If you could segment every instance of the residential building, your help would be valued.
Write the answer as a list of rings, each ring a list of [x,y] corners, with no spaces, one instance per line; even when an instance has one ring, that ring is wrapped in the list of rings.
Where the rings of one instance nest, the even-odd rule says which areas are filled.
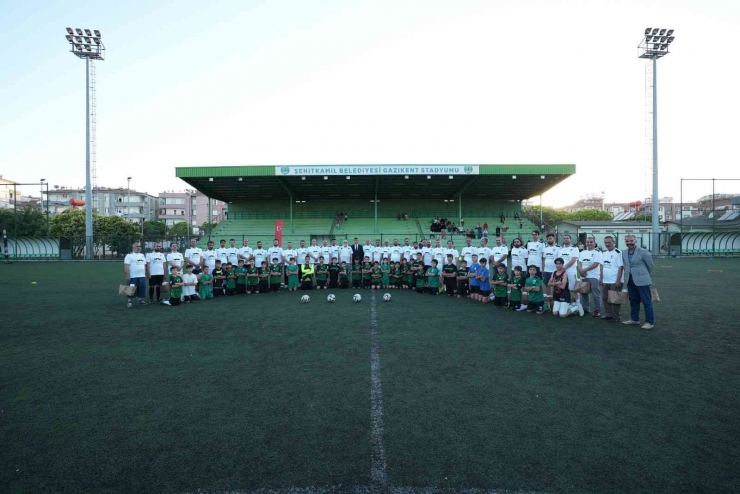
[[[603,194],[589,194],[581,197],[577,202],[562,209],[568,212],[575,212],[583,210],[593,210],[604,211],[604,195]]]
[[[147,193],[124,188],[98,188],[93,191],[93,208],[102,216],[117,215],[132,222],[140,223],[146,220],[157,220],[158,204],[158,198]],[[54,216],[70,209],[85,209],[85,189],[60,188],[55,186],[54,190],[49,190],[48,197],[50,215]]]
[[[16,202],[20,206],[22,194],[21,190],[16,186],[17,182],[7,179],[0,175],[0,209],[14,209]]]
[[[211,198],[211,204],[210,221],[209,218],[209,198],[197,190],[189,190],[183,191],[167,191],[159,193],[158,206],[158,218],[166,223],[167,226],[172,226],[179,222],[185,221],[194,227],[198,227],[206,222],[219,222],[225,219],[227,208],[226,203]]]

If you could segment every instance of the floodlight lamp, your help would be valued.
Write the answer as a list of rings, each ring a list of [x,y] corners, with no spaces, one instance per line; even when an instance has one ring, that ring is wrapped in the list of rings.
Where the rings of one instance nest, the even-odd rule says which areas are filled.
[[[215,180],[212,178],[213,177],[209,178],[209,182],[213,182]]]
[[[405,179],[409,179],[409,176],[407,175],[404,176]]]
[[[649,35],[645,37],[645,40],[648,44],[651,41],[652,37],[653,36],[649,36]]]
[[[672,36],[674,32],[674,29],[668,29],[667,33],[665,34],[668,36]]]
[[[91,51],[91,46],[90,44],[86,44],[85,47],[87,51]]]
[[[94,42],[98,45],[100,44],[100,39],[96,37],[93,37]]]
[[[75,38],[78,43],[81,43],[83,41],[81,37],[80,36],[76,36]]]
[[[78,35],[82,35],[83,33],[81,29],[79,28],[75,28],[75,30]]]
[[[98,30],[93,30],[93,31],[95,35],[96,36],[101,37],[100,31]]]
[[[91,29],[84,29],[85,33],[89,36],[93,35],[92,34],[90,30]]]
[[[350,180],[350,176],[346,176],[346,179],[349,180]]]
[[[653,28],[646,28],[645,31],[645,35],[647,35],[651,33],[652,29]]]
[[[541,175],[540,179],[541,177],[541,179],[545,179],[545,175]]]
[[[67,26],[66,31],[70,34],[74,34],[74,32],[72,28],[68,27]]]
[[[669,43],[669,44],[673,42],[675,38],[676,37],[670,36],[667,39],[667,43]]]
[[[455,178],[454,177],[453,175],[449,175],[449,177],[447,177],[451,180]]]
[[[654,35],[657,35],[659,31],[659,28],[655,28],[652,30],[652,34]]]
[[[667,39],[667,37],[666,36],[662,36],[660,39],[661,43],[665,43]]]
[[[241,181],[239,182],[243,181],[243,178],[242,177],[238,177],[238,181]]]
[[[659,33],[661,36],[665,35],[666,31],[666,29],[661,29]]]
[[[518,177],[516,175],[512,175],[512,179],[516,179]]]
[[[431,179],[432,178],[431,175],[427,175],[427,179]]]
[[[661,45],[660,49],[664,51],[667,50],[668,46],[667,44],[662,44],[664,45]]]
[[[328,176],[324,176],[323,178],[324,180],[328,180]]]
[[[65,39],[66,38],[68,42],[72,42],[73,40],[72,36],[68,35],[65,35]]]
[[[307,177],[303,176],[302,175],[301,180],[305,180],[304,181],[307,179],[305,178]]]

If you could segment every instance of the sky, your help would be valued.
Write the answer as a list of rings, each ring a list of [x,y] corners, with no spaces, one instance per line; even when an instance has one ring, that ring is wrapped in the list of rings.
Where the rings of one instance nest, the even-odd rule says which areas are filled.
[[[99,186],[122,187],[131,175],[131,188],[154,193],[188,187],[174,175],[176,166],[307,164],[577,164],[576,174],[544,195],[545,205],[564,206],[589,193],[604,193],[607,202],[642,200],[652,192],[649,148],[646,133],[646,68],[636,49],[647,26],[676,29],[670,54],[657,62],[660,196],[679,198],[681,178],[738,178],[740,57],[732,51],[740,26],[740,1],[642,1],[352,0],[192,1],[0,2],[0,175],[19,182],[37,182],[43,177],[52,185],[79,187],[85,184],[85,63],[68,52],[65,26],[101,30],[107,59],[97,63],[97,169]],[[711,182],[684,182],[684,200],[711,193]],[[716,182],[716,193],[740,192],[739,182]]]

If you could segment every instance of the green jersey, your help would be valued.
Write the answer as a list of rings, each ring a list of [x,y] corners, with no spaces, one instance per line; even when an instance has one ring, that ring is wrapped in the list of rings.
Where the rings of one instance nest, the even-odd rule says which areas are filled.
[[[380,284],[382,275],[382,271],[380,267],[376,268],[372,268],[372,282],[375,284]]]
[[[324,264],[317,264],[316,267],[316,277],[318,281],[325,281],[327,280],[328,272],[328,265]]]
[[[363,279],[368,280],[372,279],[371,278],[372,273],[371,273],[373,268],[371,263],[364,263],[362,268],[364,272],[363,275]]]
[[[468,271],[466,268],[462,268],[457,270],[457,277],[462,277],[466,279],[464,280],[457,280],[461,283],[468,283]]]
[[[390,274],[391,270],[391,269],[390,265],[384,264],[383,263],[380,268],[383,274],[386,275]]]
[[[362,275],[360,271],[361,271],[362,267],[360,264],[353,264],[352,269],[353,273],[352,274],[352,280],[358,281],[361,279]]]
[[[431,277],[427,277],[428,285],[431,288],[439,288],[439,269],[435,267],[430,267],[427,271],[427,275],[431,274]]]
[[[270,284],[277,284],[281,283],[282,271],[280,265],[271,265],[269,271],[269,280]],[[287,272],[289,266],[285,268]]]
[[[229,289],[234,289],[236,285],[235,271],[230,270],[226,272],[227,277],[226,284],[226,288]]]
[[[237,276],[236,281],[236,283],[241,285],[246,283],[246,277],[242,275],[246,274],[246,268],[242,267],[238,267],[236,268],[235,268],[234,272]]]
[[[539,287],[539,291],[529,291],[528,294],[530,302],[536,302],[534,303],[544,302],[544,297],[543,290],[542,281],[538,276],[535,276],[527,278],[525,286],[532,287]]]
[[[506,298],[508,294],[508,288],[504,285],[494,285],[494,295],[497,297]],[[508,277],[506,273],[500,274],[497,273],[492,279],[494,281],[501,281],[508,282]]]
[[[300,267],[296,264],[292,265],[287,265],[285,268],[289,280],[293,279],[293,280],[297,282],[298,280],[299,268]]]
[[[170,283],[171,287],[170,292],[170,297],[179,299],[182,295],[182,287],[175,287],[171,285],[183,283],[182,279],[178,274],[177,276],[171,275],[170,278]]]
[[[247,279],[247,284],[250,285],[256,285],[260,282],[258,276],[248,276]],[[258,275],[258,269],[255,267],[251,267],[246,268],[246,271],[247,275]]]
[[[419,268],[418,270],[412,271],[413,274],[417,276],[423,276],[423,270],[424,266],[423,261],[414,261],[412,264],[412,268]]]
[[[199,282],[202,285],[207,285],[213,278],[210,274],[206,274],[204,273],[200,275]]]
[[[348,274],[348,269],[345,265],[345,267],[341,267],[340,265],[339,272],[339,278],[343,280],[344,280],[348,279],[349,273]]]
[[[509,284],[517,285],[514,287],[512,287],[509,296],[510,301],[516,302],[520,302],[522,297],[522,293],[521,289],[524,284],[522,276],[511,276],[513,277],[509,280]]]

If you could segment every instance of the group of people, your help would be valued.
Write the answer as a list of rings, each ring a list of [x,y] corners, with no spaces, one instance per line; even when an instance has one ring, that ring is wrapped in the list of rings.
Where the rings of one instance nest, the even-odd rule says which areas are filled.
[[[639,324],[641,304],[645,312],[644,329],[654,327],[654,313],[650,291],[653,263],[649,252],[637,246],[635,236],[626,236],[627,251],[616,250],[614,237],[605,236],[603,252],[597,249],[593,238],[589,238],[583,252],[573,245],[570,235],[563,235],[563,245],[556,245],[554,234],[548,234],[543,243],[537,230],[525,245],[521,238],[515,238],[509,247],[501,236],[496,238],[494,247],[488,247],[488,239],[484,236],[475,247],[470,237],[465,238],[466,245],[458,250],[451,239],[444,248],[440,238],[411,243],[407,237],[403,243],[367,239],[363,246],[356,237],[352,244],[312,240],[309,246],[302,240],[296,249],[290,241],[283,249],[276,238],[267,250],[260,240],[254,250],[246,237],[237,249],[234,239],[221,241],[217,249],[211,240],[204,251],[193,238],[183,256],[174,242],[167,253],[162,252],[161,244],[155,244],[153,252],[144,255],[138,242],[124,260],[126,280],[136,287],[136,293],[126,301],[131,308],[135,299],[146,305],[146,281],[149,286],[149,302],[175,305],[213,297],[276,292],[286,289],[290,291],[336,288],[386,288],[409,289],[434,295],[442,293],[510,309],[540,313],[550,312],[561,317],[589,314],[612,322],[621,321],[620,306],[609,299],[609,291],[621,292],[626,286],[631,307],[630,316],[623,324]],[[162,291],[164,286],[169,287],[169,296]]]

